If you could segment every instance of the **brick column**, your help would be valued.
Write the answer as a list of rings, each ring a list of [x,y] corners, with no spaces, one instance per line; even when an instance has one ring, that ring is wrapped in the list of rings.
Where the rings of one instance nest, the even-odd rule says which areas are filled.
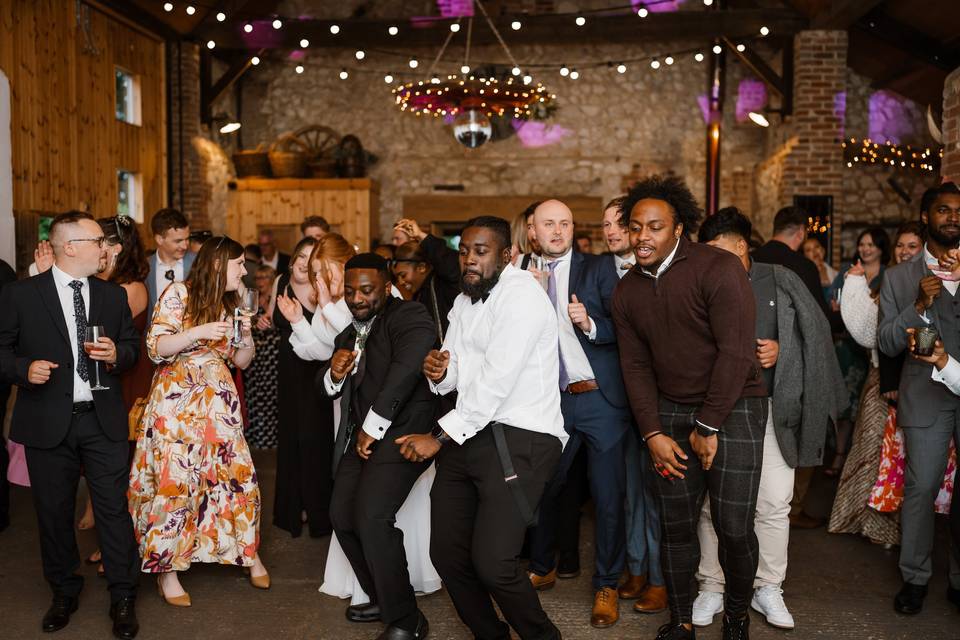
[[[960,183],[960,68],[957,68],[946,78],[944,88],[943,117],[942,128],[944,151],[941,174],[944,179]]]
[[[205,185],[202,160],[193,143],[194,139],[202,135],[200,93],[200,48],[196,43],[183,42],[168,44],[169,69],[168,84],[171,96],[169,117],[171,125],[170,153],[172,186],[169,202],[184,213],[194,229],[210,229],[210,222],[206,210],[209,189]]]
[[[840,256],[840,229],[843,220],[842,201],[842,178],[843,158],[840,144],[843,133],[843,110],[835,107],[844,102],[846,86],[847,31],[829,30],[812,30],[798,33],[794,41],[793,115],[790,122],[797,142],[785,159],[781,187],[781,201],[790,203],[794,195],[833,195],[833,256]]]

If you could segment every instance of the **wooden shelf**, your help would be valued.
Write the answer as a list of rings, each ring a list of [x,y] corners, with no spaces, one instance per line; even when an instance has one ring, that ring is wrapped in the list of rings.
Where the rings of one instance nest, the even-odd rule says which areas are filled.
[[[230,182],[230,189],[241,191],[302,190],[375,190],[376,186],[373,180],[366,178],[349,178],[345,179],[335,178],[243,178]]]

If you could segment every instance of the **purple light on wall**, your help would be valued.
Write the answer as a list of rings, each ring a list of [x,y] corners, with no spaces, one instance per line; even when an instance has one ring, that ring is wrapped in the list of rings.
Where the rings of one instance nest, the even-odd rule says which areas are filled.
[[[709,122],[710,119],[709,114],[710,112],[708,95],[702,94],[697,97],[697,102],[702,114],[703,119],[705,124]]]
[[[742,122],[746,120],[750,112],[760,112],[767,105],[768,97],[766,86],[763,82],[752,78],[744,78],[739,82],[735,114],[737,122]]]
[[[250,20],[242,23],[237,26],[238,33],[244,44],[248,49],[265,48],[276,48],[281,46],[284,38],[283,29],[274,29],[272,25],[272,20]],[[246,33],[241,26],[247,23],[251,24],[254,27],[252,33]]]
[[[305,59],[305,51],[297,49],[290,52],[289,56],[288,56],[290,60],[297,61],[301,61]]]
[[[513,119],[511,123],[522,146],[528,148],[540,148],[558,143],[564,138],[574,132],[559,125],[550,125],[545,123],[524,121]]]
[[[654,0],[650,2],[645,2],[642,0],[630,0],[634,13],[642,7],[646,7],[648,11],[652,13],[667,12],[673,12],[678,10],[684,0]]]
[[[873,93],[870,97],[868,107],[868,136],[876,142],[884,142],[888,140],[894,144],[899,144],[913,135],[914,131],[910,111],[905,99],[890,92],[881,90]]]
[[[837,125],[839,138],[845,137],[845,125],[846,103],[847,96],[845,91],[835,94],[833,102],[833,112]]]
[[[474,15],[473,0],[437,0],[437,6],[442,17],[446,18],[469,17]]]

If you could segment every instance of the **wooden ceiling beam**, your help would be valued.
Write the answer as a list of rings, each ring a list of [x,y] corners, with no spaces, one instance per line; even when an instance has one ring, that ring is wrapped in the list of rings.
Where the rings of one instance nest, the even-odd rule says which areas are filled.
[[[887,43],[918,62],[928,64],[948,72],[960,66],[960,50],[945,48],[940,42],[901,22],[878,11],[874,11],[856,22],[852,28]]]
[[[864,16],[878,7],[885,0],[840,0],[830,3],[828,10],[821,13],[813,18],[810,28],[817,29],[831,29],[846,30]]]

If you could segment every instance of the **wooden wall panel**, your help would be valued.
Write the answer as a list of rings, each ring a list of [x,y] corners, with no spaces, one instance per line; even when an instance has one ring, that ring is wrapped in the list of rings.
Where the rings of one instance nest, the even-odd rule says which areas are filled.
[[[307,215],[321,215],[348,240],[364,251],[369,249],[372,238],[376,237],[373,226],[378,219],[376,184],[366,179],[345,180],[327,179],[239,179],[229,194],[226,229],[228,234],[243,244],[256,243],[258,229],[298,226]],[[283,246],[285,252],[293,248]]]
[[[13,210],[57,212],[73,208],[87,209],[97,217],[114,215],[116,206],[116,170],[121,168],[140,173],[145,219],[166,203],[166,149],[164,53],[163,43],[89,6],[90,38],[96,52],[87,50],[88,38],[77,25],[77,4],[72,0],[0,0],[0,67],[10,79],[12,103]],[[141,123],[139,127],[115,120],[115,64],[139,75],[141,94]]]

